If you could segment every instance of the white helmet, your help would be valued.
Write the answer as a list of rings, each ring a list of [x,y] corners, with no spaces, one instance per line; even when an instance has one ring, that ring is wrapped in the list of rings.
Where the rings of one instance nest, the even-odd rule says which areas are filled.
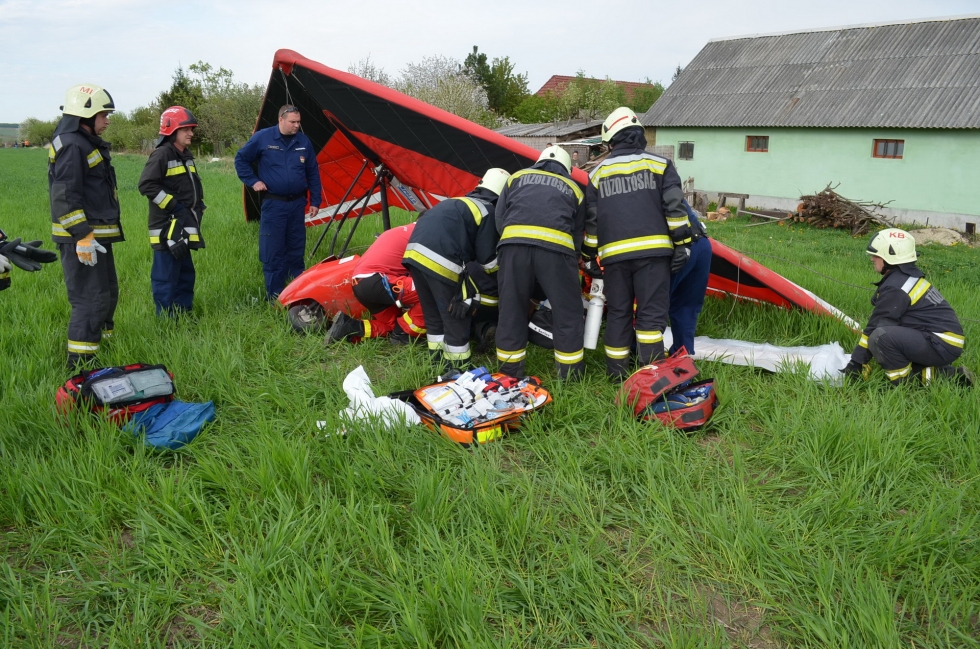
[[[632,126],[641,126],[638,118],[635,112],[627,107],[619,107],[612,112],[605,120],[602,127],[602,142],[609,142],[615,134],[625,128]]]
[[[537,161],[548,160],[555,160],[564,166],[567,172],[571,172],[571,159],[568,153],[561,147],[557,145],[551,145],[544,149],[540,155]]]
[[[881,231],[872,238],[866,250],[868,254],[880,257],[887,263],[891,265],[898,265],[916,261],[917,257],[914,239],[910,233],[896,228],[889,228]]]
[[[490,168],[484,175],[476,187],[480,188],[484,188],[498,195],[501,193],[510,175],[506,170],[499,168]]]
[[[115,108],[113,100],[107,91],[99,86],[91,84],[80,84],[69,89],[66,94],[65,104],[62,108],[63,114],[87,118],[93,117],[99,113],[107,111],[112,112]]]

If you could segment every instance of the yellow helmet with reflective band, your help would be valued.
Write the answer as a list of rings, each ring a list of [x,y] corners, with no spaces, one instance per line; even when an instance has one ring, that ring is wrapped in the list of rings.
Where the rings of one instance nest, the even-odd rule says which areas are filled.
[[[490,168],[484,175],[476,187],[480,188],[484,188],[491,191],[499,196],[506,183],[510,175],[506,170],[499,168]]]
[[[113,100],[107,91],[99,86],[91,84],[80,84],[69,89],[66,94],[65,104],[62,108],[63,114],[76,116],[84,118],[91,118],[101,112],[110,111],[116,111]]]
[[[871,240],[866,250],[868,254],[880,257],[887,263],[891,265],[898,265],[916,261],[917,257],[914,238],[909,232],[895,228],[889,228],[877,233]]]
[[[602,142],[609,142],[615,134],[625,128],[632,126],[641,126],[638,118],[634,111],[627,107],[619,107],[610,114],[603,123],[602,130]]]
[[[553,145],[544,149],[540,155],[537,161],[548,160],[554,160],[563,165],[569,173],[571,170],[571,159],[568,153],[561,146]]]

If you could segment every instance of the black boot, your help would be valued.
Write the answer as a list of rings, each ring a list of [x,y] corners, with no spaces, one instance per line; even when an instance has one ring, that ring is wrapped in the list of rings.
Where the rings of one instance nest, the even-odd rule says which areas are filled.
[[[389,342],[394,345],[407,345],[411,343],[411,336],[399,327],[397,325],[394,330],[388,335]]]
[[[365,329],[363,321],[352,317],[343,312],[338,312],[335,317],[326,337],[325,343],[328,344],[343,340],[349,340],[356,337],[363,337]]]

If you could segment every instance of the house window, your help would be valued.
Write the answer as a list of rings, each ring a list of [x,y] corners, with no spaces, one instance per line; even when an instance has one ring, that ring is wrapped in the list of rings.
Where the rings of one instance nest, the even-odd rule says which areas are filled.
[[[747,136],[746,143],[746,151],[753,152],[768,152],[769,144],[769,136]]]
[[[902,159],[904,150],[904,140],[896,140],[874,139],[873,157],[878,158]]]
[[[684,160],[693,160],[694,154],[694,142],[679,142],[679,151],[678,155],[679,159]]]

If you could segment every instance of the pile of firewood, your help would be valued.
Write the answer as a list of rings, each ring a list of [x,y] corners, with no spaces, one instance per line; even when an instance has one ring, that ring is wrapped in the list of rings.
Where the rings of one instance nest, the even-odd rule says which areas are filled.
[[[794,221],[805,222],[817,228],[833,228],[850,230],[852,235],[860,235],[868,233],[872,226],[893,227],[893,223],[879,212],[888,203],[875,203],[850,200],[834,192],[837,185],[829,185],[822,191],[813,195],[802,196]]]

